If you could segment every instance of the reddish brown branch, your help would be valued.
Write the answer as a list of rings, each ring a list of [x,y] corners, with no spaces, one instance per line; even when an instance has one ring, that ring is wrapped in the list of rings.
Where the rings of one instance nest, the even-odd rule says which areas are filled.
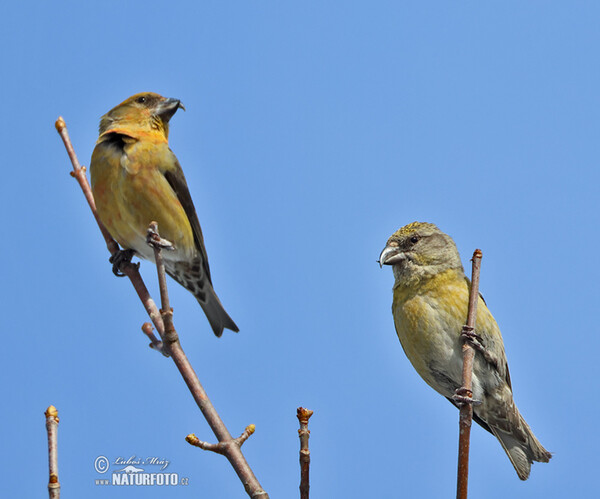
[[[154,248],[154,253],[157,270],[159,286],[159,290],[161,298],[161,308],[160,312],[163,320],[164,330],[163,339],[167,344],[174,343],[177,339],[173,323],[173,316],[169,301],[168,290],[166,279],[166,273],[163,260],[162,252],[163,248],[171,250],[175,247],[168,241],[161,238],[158,232],[158,222],[152,221],[147,230],[147,241],[150,246]]]
[[[468,490],[469,453],[470,447],[470,433],[473,415],[473,408],[472,375],[475,350],[473,345],[474,339],[474,330],[476,322],[477,306],[479,295],[479,282],[482,254],[481,250],[477,249],[473,252],[472,263],[472,273],[467,320],[466,324],[463,328],[461,335],[464,341],[462,346],[463,356],[462,387],[456,392],[462,401],[460,405],[459,428],[459,447],[457,481],[457,499],[466,499]]]
[[[197,445],[207,450],[211,450],[225,456],[230,462],[251,498],[268,498],[267,494],[260,485],[241,451],[241,445],[254,431],[254,425],[249,425],[244,433],[237,439],[233,439],[227,428],[209,399],[205,391],[182,348],[173,323],[173,311],[170,306],[166,281],[166,275],[162,253],[163,249],[171,247],[170,243],[160,237],[157,222],[152,222],[148,229],[148,242],[153,247],[161,296],[161,311],[165,329],[165,333],[163,337],[164,345],[181,373],[194,399],[219,442],[218,444],[201,443],[205,446]],[[196,438],[198,443],[202,442]]]
[[[57,409],[51,405],[45,411],[48,442],[49,470],[49,481],[48,485],[49,497],[51,499],[60,499],[60,485],[58,477],[58,454],[57,433],[59,421]]]
[[[310,453],[308,444],[309,440],[310,432],[308,429],[308,423],[310,418],[313,414],[313,411],[302,407],[297,408],[297,417],[300,424],[300,428],[298,431],[300,442],[300,458],[299,458],[301,470],[300,495],[300,499],[309,499],[309,479]]]
[[[255,432],[255,424],[250,424],[245,429],[243,433],[237,438],[227,442],[211,443],[202,441],[194,434],[187,435],[185,439],[188,443],[201,449],[214,452],[223,455],[227,455],[228,449],[229,446],[234,445],[241,447],[246,440]]]
[[[85,173],[87,168],[80,165],[69,136],[65,121],[60,116],[55,123],[56,128],[63,141],[73,167],[71,174],[78,182],[81,188],[105,240],[108,249],[111,255],[115,253],[119,250],[119,246],[109,233],[100,220],[97,214],[95,203],[92,192]]]
[[[162,339],[162,345],[152,334],[151,327],[143,325],[143,331],[152,340],[152,346],[165,354],[170,354],[204,416],[219,442],[226,450],[223,454],[227,457],[243,484],[246,491],[250,497],[258,499],[268,499],[268,495],[261,487],[241,451],[241,445],[255,429],[251,424],[238,439],[233,439],[208,397],[182,348],[172,322],[173,313],[169,304],[164,266],[161,251],[165,241],[160,239],[157,232],[158,240],[153,242],[154,249],[159,253],[156,258],[161,290],[162,310],[159,312],[146,287],[135,264],[121,265],[120,270],[129,277],[149,316]],[[119,248],[99,219],[97,213],[92,193],[83,168],[79,164],[70,141],[64,120],[60,117],[56,123],[56,128],[62,138],[72,163],[74,171],[73,175],[78,181],[106,241],[110,254],[115,254]],[[149,238],[154,239],[151,234]]]
[[[155,336],[153,328],[151,323],[145,322],[142,326],[142,330],[145,335],[149,338],[151,342],[149,346],[154,349],[160,352],[167,357],[169,356],[166,350],[163,346],[163,342],[161,341]]]

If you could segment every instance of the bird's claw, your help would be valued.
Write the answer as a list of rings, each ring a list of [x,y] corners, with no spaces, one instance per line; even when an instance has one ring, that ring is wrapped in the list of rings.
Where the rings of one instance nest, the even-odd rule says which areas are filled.
[[[147,244],[153,248],[164,249],[171,251],[175,250],[174,244],[168,240],[160,237],[159,233],[157,231],[157,227],[154,221],[147,230],[147,234],[146,239]]]
[[[475,350],[481,353],[483,357],[489,364],[497,369],[500,364],[498,358],[484,346],[484,342],[483,338],[475,333],[473,329],[468,326],[464,325],[461,334],[461,338],[463,338],[464,342],[468,342]]]
[[[462,329],[461,333],[461,337],[467,342],[475,349],[481,352],[485,352],[485,348],[483,344],[483,338],[479,335],[475,333],[473,328],[465,325]]]
[[[109,263],[113,263],[112,270],[113,274],[118,277],[122,277],[125,276],[121,269],[124,265],[129,264],[134,265],[136,269],[139,269],[140,263],[138,262],[134,264],[131,261],[135,253],[135,251],[131,249],[125,249],[123,250],[119,250],[115,253],[109,258]]]
[[[476,405],[480,405],[481,401],[473,399],[473,394],[472,390],[469,390],[463,387],[459,387],[461,388],[456,389],[454,394],[452,397],[453,400],[459,407],[466,404]]]

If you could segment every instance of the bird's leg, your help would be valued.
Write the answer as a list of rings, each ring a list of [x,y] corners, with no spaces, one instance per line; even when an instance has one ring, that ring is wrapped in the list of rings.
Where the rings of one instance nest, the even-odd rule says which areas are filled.
[[[136,265],[134,266],[139,269],[140,263],[132,264],[131,261],[135,254],[135,250],[131,249],[120,249],[109,258],[109,262],[113,264],[112,269],[115,276],[122,277],[125,275],[121,270],[122,266],[128,264]]]

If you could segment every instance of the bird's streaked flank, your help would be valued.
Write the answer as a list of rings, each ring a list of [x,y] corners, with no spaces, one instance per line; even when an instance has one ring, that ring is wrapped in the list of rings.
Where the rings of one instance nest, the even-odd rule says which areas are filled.
[[[392,265],[395,278],[392,309],[397,335],[406,354],[415,369],[425,382],[456,405],[455,392],[462,384],[462,346],[460,335],[467,316],[469,293],[469,280],[465,275],[457,248],[453,240],[433,224],[414,222],[396,231],[388,240],[379,260],[381,265]],[[478,401],[473,408],[475,421],[497,437],[506,452],[520,479],[527,480],[533,461],[548,462],[552,456],[539,442],[519,412],[513,399],[512,388],[502,337],[497,323],[480,296],[475,332],[481,339],[483,351],[476,351],[473,367],[473,400]]]
[[[155,93],[148,92],[134,95],[111,110],[101,118],[99,136],[90,165],[91,183],[99,217],[112,236],[124,248],[121,257],[134,254],[154,262],[154,252],[145,241],[149,223],[156,220],[162,237],[174,244],[174,250],[163,252],[167,273],[187,289],[192,292],[202,307],[216,336],[221,336],[224,328],[237,332],[239,329],[224,309],[213,288],[206,250],[199,221],[181,166],[168,144],[169,121],[178,109],[185,109],[179,100],[163,97]]]

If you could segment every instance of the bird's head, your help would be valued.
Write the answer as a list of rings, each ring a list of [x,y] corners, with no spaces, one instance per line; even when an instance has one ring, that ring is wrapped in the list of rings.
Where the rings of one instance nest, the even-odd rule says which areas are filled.
[[[172,98],[167,98],[152,92],[144,92],[133,95],[112,109],[101,118],[100,127],[100,135],[112,129],[129,129],[136,130],[140,132],[156,132],[161,133],[168,139],[169,126],[168,125],[169,121],[178,109],[185,109],[180,100]]]
[[[380,255],[379,261],[380,265],[392,265],[397,285],[401,282],[432,276],[449,269],[462,269],[459,253],[454,242],[451,237],[439,230],[436,225],[430,223],[414,222],[399,229],[389,238],[385,247]]]

